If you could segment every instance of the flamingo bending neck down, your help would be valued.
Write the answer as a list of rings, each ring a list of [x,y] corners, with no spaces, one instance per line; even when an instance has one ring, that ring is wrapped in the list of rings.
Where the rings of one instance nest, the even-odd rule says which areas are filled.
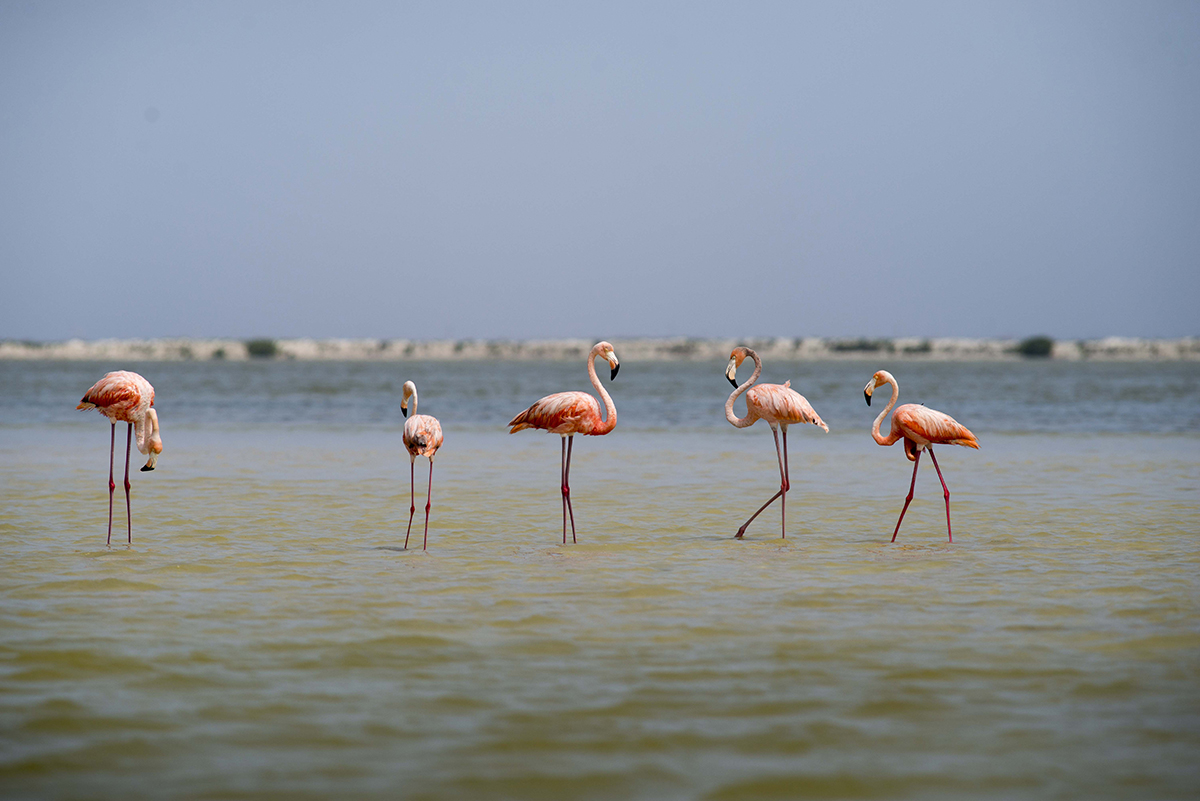
[[[866,404],[870,405],[874,389],[888,383],[892,389],[890,401],[873,422],[872,436],[880,446],[889,446],[903,438],[905,455],[914,465],[911,485],[891,540],[895,541],[906,510],[914,496],[915,482],[920,457],[923,450],[928,449],[943,487],[947,518],[948,540],[952,542],[950,515],[950,493],[943,478],[932,447],[933,444],[953,444],[979,449],[978,441],[972,432],[948,415],[921,405],[907,404],[897,407],[891,419],[890,433],[886,437],[881,434],[882,420],[894,406],[898,397],[898,382],[889,372],[881,370],[875,373],[864,389]]]
[[[510,434],[529,428],[541,429],[562,436],[561,485],[563,512],[563,544],[565,544],[568,513],[570,517],[572,543],[577,542],[570,495],[569,476],[570,461],[574,434],[597,436],[606,435],[614,429],[617,422],[617,412],[614,402],[599,381],[593,361],[600,356],[609,363],[611,370],[610,380],[616,379],[619,369],[619,362],[611,344],[603,340],[593,346],[587,358],[587,371],[592,384],[602,398],[606,417],[602,419],[599,405],[594,397],[584,392],[562,392],[543,397],[510,421]]]
[[[138,452],[149,455],[147,463],[141,468],[142,472],[155,470],[158,455],[163,451],[157,414],[153,406],[155,393],[151,384],[139,374],[126,371],[117,371],[106,374],[87,391],[76,408],[80,410],[96,409],[110,420],[112,426],[110,444],[109,511],[107,542],[110,546],[113,515],[113,494],[116,486],[113,479],[113,465],[115,449],[115,427],[118,422],[126,422],[128,426],[124,483],[127,505],[127,530],[128,544],[132,543],[129,469],[132,437],[135,430]]]
[[[725,403],[725,416],[732,425],[739,428],[751,426],[759,419],[767,420],[774,436],[781,479],[780,490],[758,509],[739,529],[734,538],[742,538],[751,522],[777,498],[781,498],[781,516],[782,536],[786,538],[786,493],[790,488],[787,448],[787,428],[789,424],[804,423],[816,425],[828,433],[828,427],[804,397],[790,388],[790,380],[781,385],[767,384],[753,386],[761,374],[762,364],[755,350],[743,347],[733,349],[725,374],[727,378],[736,388]],[[736,380],[736,370],[748,355],[756,366],[750,380],[739,386]],[[742,393],[746,393],[747,415],[741,418],[736,417],[733,408],[735,402]],[[783,446],[780,452],[779,428],[783,430]]]
[[[407,418],[403,431],[403,442],[410,455],[410,516],[404,547],[407,551],[415,507],[415,457],[426,456],[429,461],[429,480],[425,510],[425,523],[423,543],[423,550],[427,549],[428,526],[431,503],[433,461],[436,453],[443,443],[443,434],[438,420],[433,416],[416,414],[418,398],[414,381],[405,381],[401,406],[403,415]],[[410,398],[412,406],[411,417],[408,409]]]

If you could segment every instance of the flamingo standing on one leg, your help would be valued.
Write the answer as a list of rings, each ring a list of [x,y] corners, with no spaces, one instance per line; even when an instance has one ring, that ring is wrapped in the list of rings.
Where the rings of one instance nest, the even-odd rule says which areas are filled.
[[[874,389],[888,383],[892,389],[891,399],[875,420],[871,434],[879,445],[890,446],[900,439],[904,439],[904,451],[907,458],[914,463],[912,482],[891,541],[895,540],[905,513],[914,495],[915,481],[921,452],[927,448],[943,487],[946,507],[948,538],[952,543],[950,516],[950,493],[942,475],[932,448],[932,444],[953,444],[979,449],[978,441],[972,432],[948,415],[921,405],[907,404],[897,407],[892,417],[890,432],[887,437],[882,436],[880,430],[882,420],[895,405],[898,395],[898,382],[889,372],[881,370],[875,373],[864,389],[866,404],[870,405]]]
[[[613,400],[600,383],[595,369],[594,360],[602,356],[611,366],[610,380],[615,379],[619,370],[619,362],[610,343],[602,341],[593,346],[587,358],[587,370],[592,384],[602,397],[607,419],[602,419],[599,406],[595,398],[585,392],[562,392],[543,397],[510,421],[510,434],[529,428],[541,429],[562,436],[561,490],[563,502],[563,544],[566,544],[566,529],[569,513],[573,542],[577,542],[569,486],[569,469],[574,434],[601,436],[609,433],[616,427],[617,411]]]
[[[416,414],[418,398],[414,382],[407,380],[403,386],[402,412],[407,418],[403,432],[403,442],[410,454],[410,518],[404,547],[407,551],[413,517],[415,513],[415,457],[426,456],[429,460],[429,481],[425,511],[425,524],[423,550],[427,549],[428,524],[431,505],[432,475],[434,456],[443,443],[443,435],[439,421],[433,416]],[[408,416],[408,401],[412,398],[412,416]]]
[[[754,350],[743,347],[733,349],[725,374],[727,378],[736,388],[725,403],[725,414],[728,421],[738,428],[750,427],[759,419],[767,420],[774,436],[781,477],[781,488],[742,525],[735,536],[741,539],[752,521],[777,498],[781,499],[782,536],[786,538],[786,493],[790,488],[787,454],[787,428],[789,424],[808,423],[818,426],[828,433],[828,427],[804,397],[790,388],[790,380],[783,385],[767,384],[752,386],[759,377],[762,369],[761,360]],[[748,355],[754,362],[756,368],[749,380],[740,386],[736,382],[736,370]],[[748,414],[742,418],[736,417],[733,409],[734,401],[745,392]],[[780,453],[779,427],[783,430],[783,447]]]
[[[129,469],[132,434],[136,429],[138,450],[149,457],[142,471],[155,470],[158,455],[163,451],[157,414],[153,406],[155,394],[152,385],[139,374],[126,371],[117,371],[106,374],[87,391],[76,408],[80,410],[96,409],[111,421],[110,456],[108,542],[110,546],[113,515],[113,494],[116,486],[113,479],[113,466],[115,447],[115,427],[118,422],[128,422],[124,486],[127,503],[127,542],[132,543]]]

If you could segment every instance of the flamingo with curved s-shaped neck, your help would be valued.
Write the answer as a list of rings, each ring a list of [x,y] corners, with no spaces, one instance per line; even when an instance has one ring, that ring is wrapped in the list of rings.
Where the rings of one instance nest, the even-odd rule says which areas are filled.
[[[429,480],[425,510],[425,524],[423,542],[423,550],[427,549],[428,524],[431,505],[432,477],[434,455],[443,443],[443,436],[439,421],[433,416],[416,414],[418,398],[414,381],[405,381],[401,406],[403,415],[407,418],[403,431],[403,442],[410,455],[410,518],[404,547],[407,551],[415,507],[415,457],[426,456],[429,461]],[[410,417],[408,408],[411,397],[412,414]]]
[[[570,514],[572,542],[576,542],[575,526],[570,496],[569,473],[574,434],[597,436],[609,434],[617,424],[617,411],[613,400],[600,383],[595,369],[594,360],[600,356],[609,363],[611,370],[610,380],[616,379],[619,369],[619,362],[611,344],[603,340],[592,347],[587,359],[587,371],[592,384],[602,397],[607,419],[601,418],[599,405],[594,397],[584,392],[562,392],[543,397],[510,421],[511,434],[531,427],[558,434],[562,437],[561,488],[563,507],[563,545],[566,541],[567,518]]]
[[[777,498],[781,498],[781,518],[782,536],[786,538],[786,493],[790,488],[787,448],[787,428],[789,424],[805,423],[818,426],[828,433],[828,427],[804,397],[790,388],[790,380],[781,385],[773,384],[754,385],[761,373],[762,363],[756,352],[749,348],[739,347],[733,350],[725,373],[727,378],[736,388],[725,403],[725,416],[730,423],[739,428],[751,426],[759,419],[766,420],[772,430],[776,446],[781,478],[781,489],[758,509],[739,529],[734,538],[742,538],[750,523]],[[740,386],[736,382],[736,370],[747,356],[754,361],[755,369],[749,380]],[[742,393],[746,393],[747,415],[742,418],[736,417],[733,409],[734,403]],[[783,448],[780,452],[779,428],[783,430]]]
[[[932,444],[953,444],[978,449],[979,445],[974,434],[950,416],[922,405],[906,404],[897,408],[892,416],[889,436],[885,437],[881,434],[881,422],[896,403],[898,396],[898,382],[889,372],[881,370],[875,373],[864,389],[866,404],[870,405],[874,389],[889,383],[892,389],[890,401],[874,421],[871,435],[880,446],[890,446],[900,439],[904,439],[904,451],[907,458],[915,463],[911,485],[891,540],[895,541],[906,510],[914,496],[915,482],[920,457],[923,450],[928,449],[943,487],[947,518],[948,540],[952,542],[950,515],[950,493],[942,475],[932,448]]]
[[[126,371],[115,371],[105,375],[86,392],[77,406],[77,410],[96,409],[110,420],[112,426],[110,442],[109,513],[107,542],[110,546],[113,514],[113,494],[116,486],[113,479],[113,464],[115,448],[115,427],[118,422],[126,422],[128,426],[124,483],[127,505],[127,543],[132,544],[129,470],[132,435],[136,429],[138,452],[149,455],[142,472],[155,470],[158,455],[163,451],[156,411],[153,407],[155,393],[151,384],[139,374]]]

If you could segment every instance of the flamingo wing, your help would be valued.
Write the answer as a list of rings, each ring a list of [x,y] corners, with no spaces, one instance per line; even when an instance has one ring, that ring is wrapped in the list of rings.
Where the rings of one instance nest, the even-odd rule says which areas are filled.
[[[757,415],[769,423],[797,424],[801,423],[816,425],[828,433],[828,428],[804,396],[791,389],[789,381],[783,385],[763,384],[752,387],[747,393],[747,400]]]
[[[133,413],[142,406],[148,408],[153,406],[154,396],[153,387],[140,375],[126,371],[115,371],[107,374],[94,384],[85,394],[76,408],[82,410],[97,408],[104,414],[115,420],[131,422]]]
[[[945,413],[915,404],[906,404],[897,408],[893,414],[893,425],[898,426],[905,436],[919,444],[954,444],[978,449],[979,445],[975,435],[967,428]]]
[[[559,434],[589,433],[600,420],[599,406],[595,398],[585,392],[562,392],[543,397],[510,421],[511,433],[530,428],[535,428]]]
[[[432,416],[424,415],[414,415],[406,421],[403,432],[403,442],[408,451],[414,456],[426,456],[432,458],[443,443],[443,434],[438,420]]]

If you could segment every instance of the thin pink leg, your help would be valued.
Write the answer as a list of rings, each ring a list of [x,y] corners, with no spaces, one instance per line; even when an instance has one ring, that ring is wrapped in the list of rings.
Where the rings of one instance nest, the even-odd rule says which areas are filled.
[[[922,451],[917,450],[914,462],[914,468],[910,490],[906,498],[905,503],[899,518],[891,541],[894,542],[896,538],[905,513],[910,503],[914,496],[915,482],[919,460]]]
[[[114,469],[113,465],[115,457],[115,422],[113,422],[111,427],[110,450],[110,473],[108,486],[110,495],[109,502],[108,531],[107,544],[111,547],[111,535],[113,516],[113,495],[115,490],[114,473]]]
[[[427,491],[427,502],[425,508],[425,524],[423,546],[423,550],[427,550],[427,542],[429,515],[431,507],[432,475],[433,467],[433,460],[430,456],[429,485]]]
[[[782,426],[783,440],[783,462],[782,483],[783,493],[781,500],[783,527],[782,537],[786,539],[786,492],[790,490],[790,478],[788,461],[787,444],[786,434],[787,430],[786,425]]]
[[[950,493],[942,475],[931,446],[928,449],[936,470],[943,487],[946,507],[948,538],[949,542],[952,542],[952,535],[950,519]]]
[[[127,505],[127,527],[128,545],[132,543],[131,532],[131,512],[130,493],[131,485],[129,479],[129,469],[131,450],[131,441],[133,426],[130,422],[127,432],[127,447],[125,468],[124,483]]]
[[[778,433],[774,426],[771,428],[775,437],[775,442],[777,450],[777,457],[779,464],[781,476],[781,486],[780,490],[758,509],[739,529],[734,538],[743,538],[746,530],[756,517],[770,505],[775,500],[784,496],[786,483],[784,463],[782,453],[779,447],[779,442]]]
[[[407,550],[413,517],[415,513],[415,456],[410,455],[410,520],[409,520],[404,549]]]
[[[575,525],[573,515],[573,508],[570,497],[569,475],[572,447],[573,449],[573,435],[568,437],[568,441],[564,475],[564,482],[563,491],[566,504],[570,517],[573,544],[577,543]],[[565,543],[565,529],[564,531],[564,545]]]
[[[566,460],[567,446],[566,437],[561,437],[562,443],[562,448],[560,470],[560,491],[562,498],[563,531],[562,538],[563,545],[566,543],[567,519],[567,497],[568,491],[566,471]]]

